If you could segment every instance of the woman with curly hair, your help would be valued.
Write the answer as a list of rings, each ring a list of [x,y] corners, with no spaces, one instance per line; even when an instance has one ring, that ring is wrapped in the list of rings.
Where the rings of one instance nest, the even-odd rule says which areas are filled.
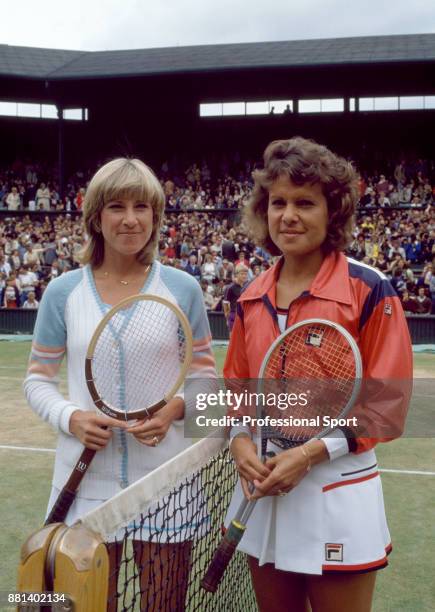
[[[412,380],[412,358],[409,334],[400,301],[386,278],[380,271],[345,256],[343,252],[350,240],[358,194],[358,176],[352,164],[315,142],[298,137],[272,142],[264,152],[264,169],[254,171],[254,189],[246,211],[245,221],[257,245],[280,257],[274,266],[251,282],[240,297],[224,371],[225,379],[250,379],[258,377],[261,362],[272,342],[289,326],[308,318],[321,318],[339,323],[356,339],[361,352],[365,379],[377,379],[377,431],[387,432],[394,421],[394,432],[376,437],[337,429],[321,440],[315,439],[301,446],[283,450],[269,439],[265,464],[258,459],[251,428],[240,426],[232,427],[230,446],[240,477],[228,515],[232,519],[243,496],[258,500],[238,549],[247,553],[259,608],[262,612],[311,610],[325,612],[366,612],[370,610],[377,570],[386,565],[391,543],[385,516],[381,485],[374,448],[377,442],[401,435],[408,392],[398,392],[388,404],[382,402],[385,381],[391,379]]]

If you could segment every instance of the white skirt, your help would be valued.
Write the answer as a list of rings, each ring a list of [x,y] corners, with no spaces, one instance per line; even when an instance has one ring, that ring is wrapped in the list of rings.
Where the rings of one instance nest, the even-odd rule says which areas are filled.
[[[258,559],[260,564],[273,563],[277,569],[294,572],[319,575],[326,572],[368,571],[384,567],[387,563],[387,555],[391,549],[391,541],[385,515],[382,488],[374,450],[357,455],[350,454],[329,462],[316,465],[291,492],[284,496],[268,496],[258,501],[248,522],[246,531],[238,547],[242,551]],[[238,483],[232,498],[225,524],[227,525],[235,515],[243,497],[241,487]],[[281,451],[270,442],[271,450]]]

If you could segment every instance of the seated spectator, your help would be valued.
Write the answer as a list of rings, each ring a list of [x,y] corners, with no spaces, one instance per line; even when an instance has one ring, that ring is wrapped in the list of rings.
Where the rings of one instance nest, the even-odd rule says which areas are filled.
[[[83,202],[85,197],[86,191],[84,188],[80,188],[74,201],[74,204],[77,210],[81,210]]]
[[[413,236],[408,237],[403,246],[404,246],[406,260],[413,264],[420,263],[421,259],[421,245],[419,241],[415,235],[411,235]]]
[[[402,291],[400,300],[405,314],[415,314],[418,308],[416,302],[416,296],[411,294],[406,289]]]
[[[386,178],[384,174],[381,174],[380,177],[379,181],[376,186],[376,190],[380,197],[382,194],[385,198],[385,196],[389,191],[389,182]]]
[[[6,278],[8,278],[12,271],[12,267],[8,261],[6,259],[4,254],[0,252],[0,273],[4,274]]]
[[[350,245],[349,250],[352,256],[359,261],[363,259],[366,255],[365,250],[365,238],[363,234],[358,234],[358,236],[352,241]]]
[[[201,267],[201,278],[205,280],[207,283],[211,283],[215,281],[218,277],[218,272],[216,264],[213,262],[213,258],[211,254],[206,253],[204,257],[204,262]]]
[[[22,262],[17,249],[14,249],[9,259],[11,267],[16,273],[18,271],[22,264]]]
[[[390,199],[387,197],[383,191],[382,190],[379,194],[378,201],[378,206],[382,207],[380,208],[390,207],[391,205]]]
[[[232,282],[233,274],[234,267],[232,263],[227,260],[229,259],[223,259],[222,264],[219,270],[219,277],[224,283],[226,285],[230,284]]]
[[[253,276],[253,279],[257,277],[264,271],[260,265],[254,265],[253,268],[252,272]]]
[[[374,207],[376,203],[375,194],[374,189],[370,186],[366,188],[365,193],[360,200],[360,207],[369,208]]]
[[[239,266],[244,266],[249,269],[249,262],[247,257],[247,253],[243,251],[238,252],[238,257],[235,262],[235,266],[236,268]]]
[[[418,290],[418,294],[416,299],[416,303],[417,307],[416,310],[416,314],[427,315],[431,313],[432,307],[432,300],[426,295],[426,291],[424,287],[420,287]]]
[[[186,267],[185,270],[188,274],[192,275],[199,282],[200,282],[201,276],[201,270],[199,266],[197,264],[197,258],[194,254],[189,257],[189,262]]]
[[[28,244],[26,247],[26,252],[24,253],[23,260],[23,264],[30,266],[32,266],[40,263],[39,252],[33,249],[33,248],[32,244]]]
[[[189,262],[189,260],[187,254],[183,253],[180,257],[179,262],[179,268],[185,271],[186,271],[186,268]]]
[[[28,294],[27,299],[24,301],[23,306],[24,309],[36,309],[39,307],[39,303],[36,299],[35,294],[35,292],[31,291]]]
[[[213,294],[213,290],[212,286],[208,284],[207,280],[201,280],[200,284],[203,292],[205,306],[207,310],[214,310],[216,304],[216,300]]]
[[[376,268],[382,272],[386,272],[388,265],[388,263],[383,252],[381,251],[377,257],[375,262],[374,264],[375,268]]]
[[[39,282],[37,277],[35,273],[31,270],[29,266],[23,264],[19,271],[18,275],[18,279],[20,284],[20,296],[21,306],[27,299],[28,295],[31,291],[34,292]]]
[[[404,249],[397,234],[392,236],[387,249],[387,256],[389,260],[392,260],[395,255],[398,254],[404,259],[406,259],[406,254]]]
[[[170,259],[175,259],[176,255],[176,251],[174,245],[173,239],[172,238],[168,238],[166,245],[165,243],[164,254],[165,256]]]
[[[402,269],[398,268],[396,268],[393,273],[393,275],[391,279],[391,284],[398,295],[400,295],[401,292],[406,289],[406,281],[403,275]]]
[[[20,298],[19,283],[16,278],[13,272],[6,281],[6,283],[3,295],[3,308],[8,308],[8,309],[20,307]]]

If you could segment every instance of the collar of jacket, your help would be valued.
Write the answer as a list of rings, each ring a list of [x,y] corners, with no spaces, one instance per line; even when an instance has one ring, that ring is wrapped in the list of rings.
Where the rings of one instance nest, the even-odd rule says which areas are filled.
[[[326,256],[320,268],[309,289],[309,294],[314,297],[342,303],[348,305],[352,304],[349,275],[347,257],[342,252],[332,252]],[[276,286],[279,275],[284,259],[281,257],[274,266],[254,280],[243,292],[238,301],[243,302],[254,300],[263,299],[266,295],[271,303],[276,309]]]

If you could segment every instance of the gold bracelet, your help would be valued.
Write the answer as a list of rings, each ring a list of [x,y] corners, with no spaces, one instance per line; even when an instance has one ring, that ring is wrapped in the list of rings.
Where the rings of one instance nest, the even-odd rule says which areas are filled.
[[[304,447],[306,445],[302,445],[298,448],[300,448],[302,453],[307,460],[307,465],[306,472],[308,472],[310,471],[312,466],[311,463],[311,457],[310,455]]]

